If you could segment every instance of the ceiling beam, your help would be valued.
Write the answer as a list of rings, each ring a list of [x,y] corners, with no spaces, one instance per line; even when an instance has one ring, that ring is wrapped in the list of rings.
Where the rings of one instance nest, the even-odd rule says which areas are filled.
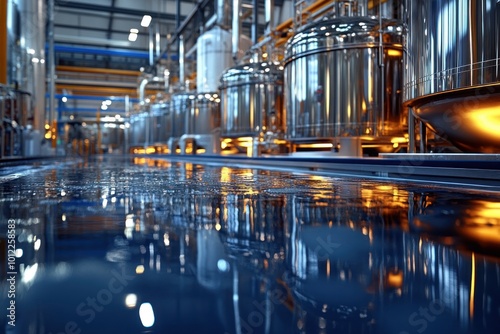
[[[55,28],[72,29],[84,31],[93,31],[102,32],[106,32],[109,31],[103,28],[87,26],[74,25],[66,24],[57,24],[57,22],[54,26]],[[111,33],[118,34],[122,34],[128,36],[130,32],[129,30],[121,30],[111,29]],[[149,36],[147,32],[141,31],[139,31],[138,35],[141,36]]]
[[[77,9],[84,10],[100,12],[115,13],[123,14],[133,16],[141,17],[145,15],[149,15],[155,18],[171,21],[176,21],[176,14],[160,13],[151,11],[143,10],[138,10],[126,8],[110,6],[91,4],[77,2],[67,1],[57,1],[56,4],[57,7]],[[185,16],[181,16],[181,20],[185,20]]]
[[[111,39],[112,35],[113,18],[114,12],[110,12],[110,15],[108,23],[107,35],[107,39]],[[112,0],[111,4],[111,8],[114,9],[115,7],[116,0]]]

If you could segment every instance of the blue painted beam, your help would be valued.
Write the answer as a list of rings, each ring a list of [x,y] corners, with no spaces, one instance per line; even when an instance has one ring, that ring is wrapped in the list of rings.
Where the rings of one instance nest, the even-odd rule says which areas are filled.
[[[110,56],[128,57],[132,58],[149,59],[149,52],[143,51],[136,51],[120,49],[108,49],[100,48],[82,47],[78,47],[62,45],[54,45],[54,52],[56,53],[60,52],[73,53],[92,54]],[[171,56],[172,60],[177,60],[177,56]],[[163,58],[167,58],[167,56],[163,54]],[[46,51],[48,52],[48,47]]]
[[[76,100],[97,101],[101,101],[110,100],[114,102],[125,102],[125,98],[123,97],[105,96],[101,96],[79,95],[71,95],[59,94],[55,94],[55,98],[58,99],[62,99],[60,98],[65,97],[69,100]],[[139,102],[139,99],[135,98],[129,98],[129,102],[135,103]],[[48,93],[45,97],[49,97]]]

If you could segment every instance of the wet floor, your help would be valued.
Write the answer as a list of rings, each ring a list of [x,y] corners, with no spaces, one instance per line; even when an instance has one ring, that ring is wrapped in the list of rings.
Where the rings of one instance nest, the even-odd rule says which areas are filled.
[[[454,189],[444,189],[414,184],[400,184],[252,169],[240,169],[161,160],[125,157],[108,157],[85,161],[70,161],[3,168],[0,174],[0,226],[2,298],[0,325],[8,333],[242,333],[498,333],[500,314],[500,194]]]

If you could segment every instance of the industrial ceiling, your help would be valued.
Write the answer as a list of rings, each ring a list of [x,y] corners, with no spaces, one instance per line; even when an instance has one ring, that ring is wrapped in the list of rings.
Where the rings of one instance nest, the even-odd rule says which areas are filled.
[[[150,33],[159,33],[161,50],[164,51],[169,37],[175,36],[178,26],[186,25],[184,38],[191,38],[191,45],[195,44],[195,39],[199,34],[205,24],[214,13],[214,6],[215,0],[144,0],[140,1],[128,0],[55,0],[54,33],[56,48],[56,64],[100,68],[107,68],[138,71],[141,67],[148,65]],[[290,17],[290,0],[275,0],[276,14],[276,20],[282,21]],[[263,14],[264,8],[264,0],[254,1],[250,0],[243,3],[243,8],[251,12],[253,7],[253,2],[257,3],[260,18],[258,26],[258,34],[262,34],[264,30]],[[246,15],[247,20],[243,21],[243,33],[250,37],[251,15]],[[139,26],[143,15],[149,15],[153,18],[150,26],[146,28]],[[127,39],[131,29],[138,29],[138,40],[132,42]],[[178,51],[175,42],[169,51],[174,57]],[[191,15],[190,22],[184,22]]]
[[[72,96],[69,102],[63,105],[62,110],[67,117],[74,110],[93,113],[99,101],[87,96],[111,96],[136,98],[138,77],[141,70],[148,72],[159,59],[170,60],[169,65],[174,76],[178,67],[178,51],[177,36],[182,33],[190,60],[194,63],[196,54],[193,50],[197,38],[208,26],[215,13],[216,0],[55,0],[53,21],[54,27],[54,53],[55,57],[57,94]],[[264,34],[264,0],[242,0],[242,33],[255,40]],[[274,0],[276,24],[291,17],[293,12],[291,0]],[[150,15],[152,19],[149,27],[141,27],[141,21],[144,15]],[[129,40],[131,29],[137,29],[137,38],[134,42]],[[258,9],[258,15],[255,22],[252,10],[256,4]],[[82,99],[77,97],[86,96]]]

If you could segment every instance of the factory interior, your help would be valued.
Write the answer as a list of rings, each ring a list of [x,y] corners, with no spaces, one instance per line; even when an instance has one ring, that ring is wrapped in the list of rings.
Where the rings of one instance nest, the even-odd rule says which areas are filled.
[[[4,0],[0,4],[0,294],[0,334],[171,333],[269,334],[276,333],[416,334],[429,333],[489,334],[500,330],[500,0]]]

